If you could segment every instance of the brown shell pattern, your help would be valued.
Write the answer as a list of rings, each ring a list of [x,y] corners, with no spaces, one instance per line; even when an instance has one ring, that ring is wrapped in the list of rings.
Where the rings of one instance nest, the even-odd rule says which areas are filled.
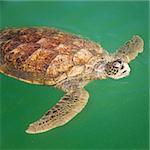
[[[103,53],[102,49],[99,45],[88,40],[83,39],[78,36],[61,31],[56,29],[48,28],[43,28],[45,27],[39,28],[36,27],[34,28],[6,29],[0,31],[0,71],[6,74],[27,82],[42,84],[49,84],[51,85],[56,83],[56,81],[64,79],[70,76],[76,75],[77,72],[81,73],[83,70],[83,66],[88,63],[91,57],[95,56],[99,53]]]

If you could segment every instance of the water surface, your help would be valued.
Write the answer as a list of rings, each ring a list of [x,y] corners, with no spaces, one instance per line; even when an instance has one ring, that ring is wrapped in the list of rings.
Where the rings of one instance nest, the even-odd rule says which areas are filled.
[[[0,1],[1,13],[1,28],[8,27],[44,26],[55,27],[87,37],[94,41],[102,44],[102,46],[110,52],[114,52],[118,48],[127,40],[131,38],[135,34],[140,35],[145,41],[144,53],[140,54],[137,59],[130,64],[132,71],[129,77],[118,80],[114,80],[110,79],[101,81],[94,81],[86,87],[90,94],[89,102],[87,106],[81,113],[65,126],[57,128],[45,133],[36,135],[29,135],[24,132],[28,125],[28,124],[37,119],[48,109],[56,103],[63,94],[64,93],[54,88],[28,84],[2,75],[0,75],[1,80],[0,99],[1,109],[0,113],[1,119],[1,130],[0,138],[1,150],[24,149],[45,149],[52,150],[56,149],[73,150],[88,149],[92,150],[107,149],[134,149],[148,150],[148,2],[74,2],[20,2]]]

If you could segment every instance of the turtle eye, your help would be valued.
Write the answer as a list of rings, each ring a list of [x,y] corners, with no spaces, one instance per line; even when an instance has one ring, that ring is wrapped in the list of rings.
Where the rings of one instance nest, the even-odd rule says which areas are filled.
[[[121,63],[117,61],[113,63],[113,66],[119,68],[120,68],[121,64]]]

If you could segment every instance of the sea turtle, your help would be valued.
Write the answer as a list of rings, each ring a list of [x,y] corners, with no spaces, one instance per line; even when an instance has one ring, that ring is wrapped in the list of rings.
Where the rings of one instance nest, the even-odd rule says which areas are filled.
[[[105,50],[98,44],[89,40],[76,35],[61,31],[61,30],[53,28],[41,27],[31,27],[27,28],[16,28],[4,29],[0,31],[0,72],[17,79],[28,83],[52,86],[56,87],[62,90],[66,93],[62,99],[53,107],[46,112],[39,120],[29,125],[28,129],[26,131],[27,133],[34,134],[44,132],[56,127],[61,126],[65,124],[69,121],[83,109],[88,102],[89,94],[84,88],[91,80],[100,80],[108,78],[119,79],[128,76],[130,71],[130,68],[128,64],[131,60],[135,59],[136,56],[143,51],[143,46],[144,44],[142,38],[137,35],[133,36],[132,39],[125,43],[122,47],[118,49],[116,53],[110,54]]]

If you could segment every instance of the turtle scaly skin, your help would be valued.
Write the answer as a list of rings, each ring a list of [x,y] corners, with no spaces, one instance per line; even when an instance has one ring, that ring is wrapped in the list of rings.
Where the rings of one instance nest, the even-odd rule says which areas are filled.
[[[128,64],[131,60],[135,59],[136,56],[143,51],[143,40],[138,36],[134,36],[131,40],[126,43],[114,54],[110,54],[105,50],[98,44],[96,43],[73,34],[67,33],[57,29],[42,27],[34,27],[32,28],[19,28],[5,29],[0,31],[0,72],[6,75],[10,76],[28,83],[35,84],[47,85],[56,87],[62,90],[66,93],[62,99],[53,107],[49,110],[37,121],[29,125],[29,128],[25,131],[28,133],[32,133],[32,134],[44,132],[53,128],[63,125],[69,121],[84,108],[88,101],[89,96],[88,92],[83,87],[88,84],[91,80],[111,78],[118,79],[129,75],[130,69]]]

